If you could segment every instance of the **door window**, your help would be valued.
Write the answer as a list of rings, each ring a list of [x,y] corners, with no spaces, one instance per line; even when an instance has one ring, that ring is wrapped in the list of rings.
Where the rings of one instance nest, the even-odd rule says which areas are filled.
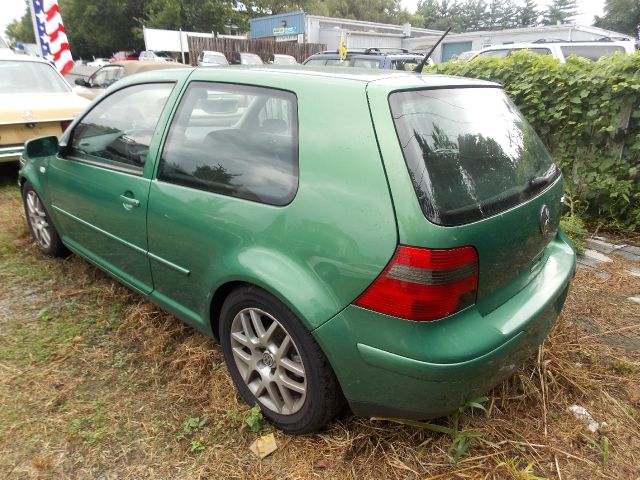
[[[172,83],[135,85],[118,90],[101,101],[81,120],[72,133],[68,154],[74,158],[118,169],[124,169],[133,173],[141,173],[146,160],[149,148],[157,122],[172,89]]]
[[[235,85],[194,82],[189,87],[182,100],[173,122],[163,151],[158,178],[164,181],[221,194],[274,205],[285,205],[293,199],[298,186],[298,127],[296,98],[294,94],[274,89]]]

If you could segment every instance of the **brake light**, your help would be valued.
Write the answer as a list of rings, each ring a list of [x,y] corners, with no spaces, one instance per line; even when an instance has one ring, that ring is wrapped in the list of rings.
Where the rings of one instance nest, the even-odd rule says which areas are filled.
[[[358,306],[392,316],[419,321],[430,321],[448,316],[475,303],[478,279],[478,257],[475,248],[468,246],[451,249],[427,249],[400,245],[386,268],[358,299],[353,303]]]
[[[60,124],[63,134],[68,127],[69,127],[72,122],[71,120],[67,120],[65,121],[61,121]]]

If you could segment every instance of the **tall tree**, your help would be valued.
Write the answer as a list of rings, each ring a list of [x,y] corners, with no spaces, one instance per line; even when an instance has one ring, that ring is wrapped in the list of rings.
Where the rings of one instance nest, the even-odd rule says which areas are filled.
[[[140,49],[144,46],[142,40],[136,33],[138,26],[138,19],[142,17],[145,0],[104,0],[100,2],[91,2],[84,0],[60,0],[60,11],[64,22],[72,53],[76,57],[89,58],[93,55],[98,56],[110,56],[114,51],[123,50]]]
[[[606,0],[604,10],[604,14],[602,17],[596,16],[594,25],[603,28],[626,34],[633,35],[637,38],[640,34],[640,2],[637,0]]]
[[[552,4],[548,6],[547,10],[543,13],[543,25],[552,25],[570,23],[578,13],[577,0],[553,0]]]
[[[528,27],[537,26],[539,22],[540,13],[536,5],[535,0],[524,0],[523,5],[519,8],[517,18],[517,23],[518,27]]]
[[[14,20],[7,25],[4,33],[9,40],[13,42],[34,43],[35,41],[32,19],[29,10],[28,1],[25,0],[25,5],[26,11],[19,20]]]
[[[463,18],[462,31],[478,31],[486,28],[487,5],[484,0],[466,0],[462,5]]]

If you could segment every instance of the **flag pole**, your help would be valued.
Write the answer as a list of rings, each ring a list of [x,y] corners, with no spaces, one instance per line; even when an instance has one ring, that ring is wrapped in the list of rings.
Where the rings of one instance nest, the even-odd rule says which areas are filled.
[[[42,58],[44,58],[44,53],[42,47],[41,41],[40,34],[37,21],[35,14],[33,2],[35,0],[28,0],[29,8],[31,15],[34,32],[34,36],[37,44],[38,45],[39,55]]]

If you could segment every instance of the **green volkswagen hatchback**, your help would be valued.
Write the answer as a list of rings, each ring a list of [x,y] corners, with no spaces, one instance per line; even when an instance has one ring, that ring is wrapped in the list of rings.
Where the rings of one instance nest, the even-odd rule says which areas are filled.
[[[259,405],[265,416],[285,432],[304,433],[321,428],[347,403],[356,415],[425,418],[445,415],[510,375],[545,339],[563,305],[575,267],[575,255],[565,235],[558,229],[563,189],[561,175],[535,133],[497,84],[460,78],[387,71],[249,67],[237,68],[163,70],[125,79],[108,90],[74,121],[59,142],[54,136],[33,140],[26,147],[19,176],[29,227],[38,246],[48,255],[79,254],[156,304],[221,343],[229,371],[244,401]]]

